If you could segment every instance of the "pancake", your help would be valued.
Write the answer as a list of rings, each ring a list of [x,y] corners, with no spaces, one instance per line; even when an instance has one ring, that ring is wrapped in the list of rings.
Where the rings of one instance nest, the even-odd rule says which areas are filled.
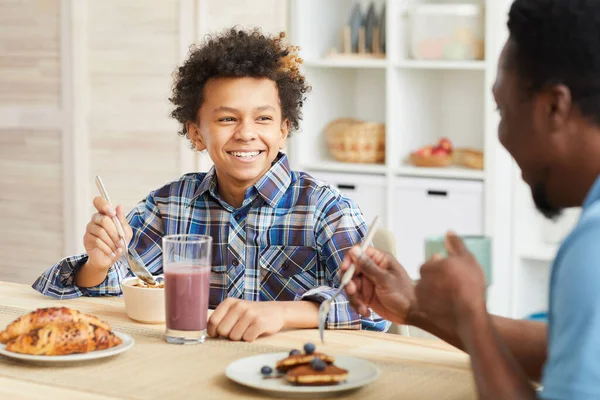
[[[316,352],[312,354],[296,354],[285,358],[277,362],[276,367],[277,371],[284,372],[289,370],[289,369],[304,365],[309,365],[311,361],[315,358],[320,358],[328,364],[332,364],[335,360],[334,357],[329,356],[322,353]]]
[[[348,376],[348,371],[333,365],[327,365],[323,371],[318,371],[312,368],[311,365],[301,365],[290,370],[286,373],[285,378],[287,381],[298,385],[312,386],[335,385],[346,380]]]

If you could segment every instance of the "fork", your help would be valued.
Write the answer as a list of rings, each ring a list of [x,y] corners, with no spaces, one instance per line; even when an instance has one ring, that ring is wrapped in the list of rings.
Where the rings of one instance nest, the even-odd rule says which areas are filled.
[[[121,223],[116,216],[111,218],[117,229],[120,238],[124,246],[126,259],[130,270],[141,280],[147,284],[153,286],[157,284],[157,282],[145,266],[135,260],[132,255],[127,245],[125,238],[125,234]],[[95,183],[101,195],[108,203],[112,207],[111,201],[100,177],[101,176],[96,176]]]
[[[319,308],[319,325],[318,325],[321,342],[324,343],[324,331],[325,321],[330,310],[331,303],[343,290],[345,286],[352,278],[356,269],[355,265],[352,263],[348,269],[343,275],[339,286],[330,298],[322,302]],[[367,233],[360,246],[363,252],[364,252],[372,241],[378,225],[379,217],[376,215]]]

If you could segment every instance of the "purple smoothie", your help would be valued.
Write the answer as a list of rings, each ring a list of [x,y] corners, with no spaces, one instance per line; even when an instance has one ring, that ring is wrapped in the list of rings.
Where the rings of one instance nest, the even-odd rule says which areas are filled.
[[[168,266],[164,275],[165,279],[165,299],[166,325],[168,329],[183,331],[201,331],[205,330],[207,326],[209,293],[210,287],[210,272],[211,270],[209,266],[197,266],[189,264],[176,264]]]

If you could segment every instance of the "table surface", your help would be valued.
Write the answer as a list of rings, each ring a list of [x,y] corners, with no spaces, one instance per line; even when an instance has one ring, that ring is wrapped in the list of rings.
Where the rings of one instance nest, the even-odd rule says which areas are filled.
[[[164,325],[149,325],[137,323],[127,318],[122,297],[83,298],[60,300],[43,296],[26,285],[0,282],[0,330],[21,315],[38,308],[57,306],[65,306],[94,315],[110,323],[114,330],[130,334],[137,342],[130,350],[114,357],[59,366],[38,365],[0,356],[0,399],[177,399],[181,398],[234,399],[276,398],[269,394],[244,387],[229,380],[224,373],[228,364],[243,357],[298,348],[308,341],[317,344],[318,350],[333,355],[344,355],[362,358],[371,361],[381,368],[381,376],[376,382],[357,390],[344,392],[339,398],[356,399],[470,399],[476,397],[468,356],[441,341],[366,331],[326,331],[326,344],[320,345],[317,330],[287,330],[249,343],[210,338],[203,344],[187,346],[170,345],[164,341]]]

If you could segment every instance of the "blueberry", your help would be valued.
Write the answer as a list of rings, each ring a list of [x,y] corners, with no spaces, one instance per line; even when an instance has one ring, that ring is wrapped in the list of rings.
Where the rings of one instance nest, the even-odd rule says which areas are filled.
[[[315,350],[315,346],[314,344],[309,342],[304,345],[304,349],[305,353],[309,355],[313,354]]]
[[[299,350],[295,349],[294,349],[290,351],[289,356],[297,355],[301,353]]]
[[[270,375],[272,372],[272,368],[268,366],[263,366],[261,369],[261,374],[266,375]]]
[[[313,358],[315,359],[311,360],[311,366],[314,370],[318,371],[322,371],[325,369],[326,365],[326,364],[322,359],[318,358]]]

